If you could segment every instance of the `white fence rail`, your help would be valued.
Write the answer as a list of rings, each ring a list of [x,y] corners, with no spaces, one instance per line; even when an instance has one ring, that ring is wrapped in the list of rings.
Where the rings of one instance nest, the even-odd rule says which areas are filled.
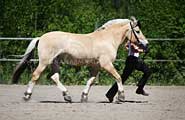
[[[25,38],[21,37],[17,38],[9,37],[0,37],[0,41],[30,41],[34,38]],[[185,41],[185,38],[146,38],[150,41]],[[174,60],[162,59],[150,60],[146,59],[145,61],[152,62],[185,62],[185,60]],[[12,59],[4,58],[0,58],[0,62],[18,62],[22,59]],[[32,59],[30,60],[36,62],[39,60],[37,59]],[[115,60],[118,61],[124,61],[126,60],[120,59]],[[17,56],[19,56],[18,54]]]
[[[16,40],[25,40],[23,41],[27,40],[30,41],[34,38],[23,38],[21,37],[17,38],[5,37],[0,37],[0,40],[10,40],[8,41],[13,40],[13,41]]]

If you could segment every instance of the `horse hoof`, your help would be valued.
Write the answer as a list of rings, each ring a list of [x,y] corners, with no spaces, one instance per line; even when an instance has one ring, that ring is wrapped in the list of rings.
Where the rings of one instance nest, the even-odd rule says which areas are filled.
[[[125,98],[124,91],[120,92],[118,92],[118,97],[117,98],[119,102],[125,102]]]
[[[67,95],[65,97],[64,95],[64,100],[67,102],[71,103],[72,101],[72,100],[71,96]]]
[[[26,95],[22,98],[26,101],[30,100],[32,93],[29,93],[25,92],[24,95]]]
[[[30,100],[30,97],[26,96],[25,97],[24,95],[23,100],[26,101]]]
[[[88,99],[88,97],[85,97],[81,98],[81,103],[87,103]]]
[[[81,100],[82,103],[87,103],[88,99],[88,95],[84,93],[82,93]]]

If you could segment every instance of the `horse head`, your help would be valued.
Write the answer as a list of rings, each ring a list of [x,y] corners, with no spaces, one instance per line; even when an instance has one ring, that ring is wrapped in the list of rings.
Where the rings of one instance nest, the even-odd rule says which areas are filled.
[[[133,43],[135,44],[146,52],[148,52],[148,41],[144,35],[143,34],[141,30],[139,29],[141,29],[141,25],[139,21],[138,20],[137,21],[135,17],[131,17],[130,21],[129,25],[130,23],[130,25],[127,36],[126,36],[128,40],[129,40]]]

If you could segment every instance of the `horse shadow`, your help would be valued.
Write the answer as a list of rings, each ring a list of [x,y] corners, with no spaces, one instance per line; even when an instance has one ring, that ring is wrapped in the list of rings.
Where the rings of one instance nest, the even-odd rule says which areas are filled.
[[[65,103],[65,104],[70,102],[62,101],[52,101],[46,100],[48,101],[38,101],[41,103]],[[79,101],[73,101],[70,103],[82,103]]]
[[[118,101],[112,102],[113,104],[117,104],[128,103],[148,103],[148,101],[132,100],[125,100],[124,102],[120,102]],[[47,100],[45,101],[38,101],[41,103],[65,103],[65,104],[70,102],[62,101],[51,101]],[[99,103],[102,104],[100,103],[107,104],[112,104],[110,102],[106,101],[102,101],[96,102],[95,102],[90,101],[86,103]],[[80,101],[73,101],[70,103],[83,103]]]
[[[148,103],[148,101],[144,101],[136,100],[125,100],[124,102],[116,101],[111,103],[113,103],[117,104],[128,103]],[[111,102],[105,101],[101,101],[99,102],[96,103],[109,103]]]

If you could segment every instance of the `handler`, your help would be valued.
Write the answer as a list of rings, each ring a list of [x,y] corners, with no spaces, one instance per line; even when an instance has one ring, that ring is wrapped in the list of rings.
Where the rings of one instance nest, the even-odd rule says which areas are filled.
[[[144,73],[142,77],[139,81],[137,85],[138,87],[136,91],[136,93],[141,95],[148,96],[150,95],[148,93],[144,91],[144,87],[147,81],[151,74],[150,70],[146,64],[145,64],[143,60],[139,58],[139,53],[143,52],[147,52],[145,50],[141,49],[134,44],[129,41],[128,41],[125,46],[128,51],[128,56],[125,63],[125,67],[121,76],[122,80],[123,85],[124,84],[126,80],[127,80],[129,76],[135,69],[139,71],[142,71]],[[117,83],[113,83],[115,84],[110,88],[106,94],[107,99],[108,97],[109,102],[112,102],[114,97],[116,94],[118,90],[118,88]],[[119,100],[119,101],[124,102],[124,101]]]

